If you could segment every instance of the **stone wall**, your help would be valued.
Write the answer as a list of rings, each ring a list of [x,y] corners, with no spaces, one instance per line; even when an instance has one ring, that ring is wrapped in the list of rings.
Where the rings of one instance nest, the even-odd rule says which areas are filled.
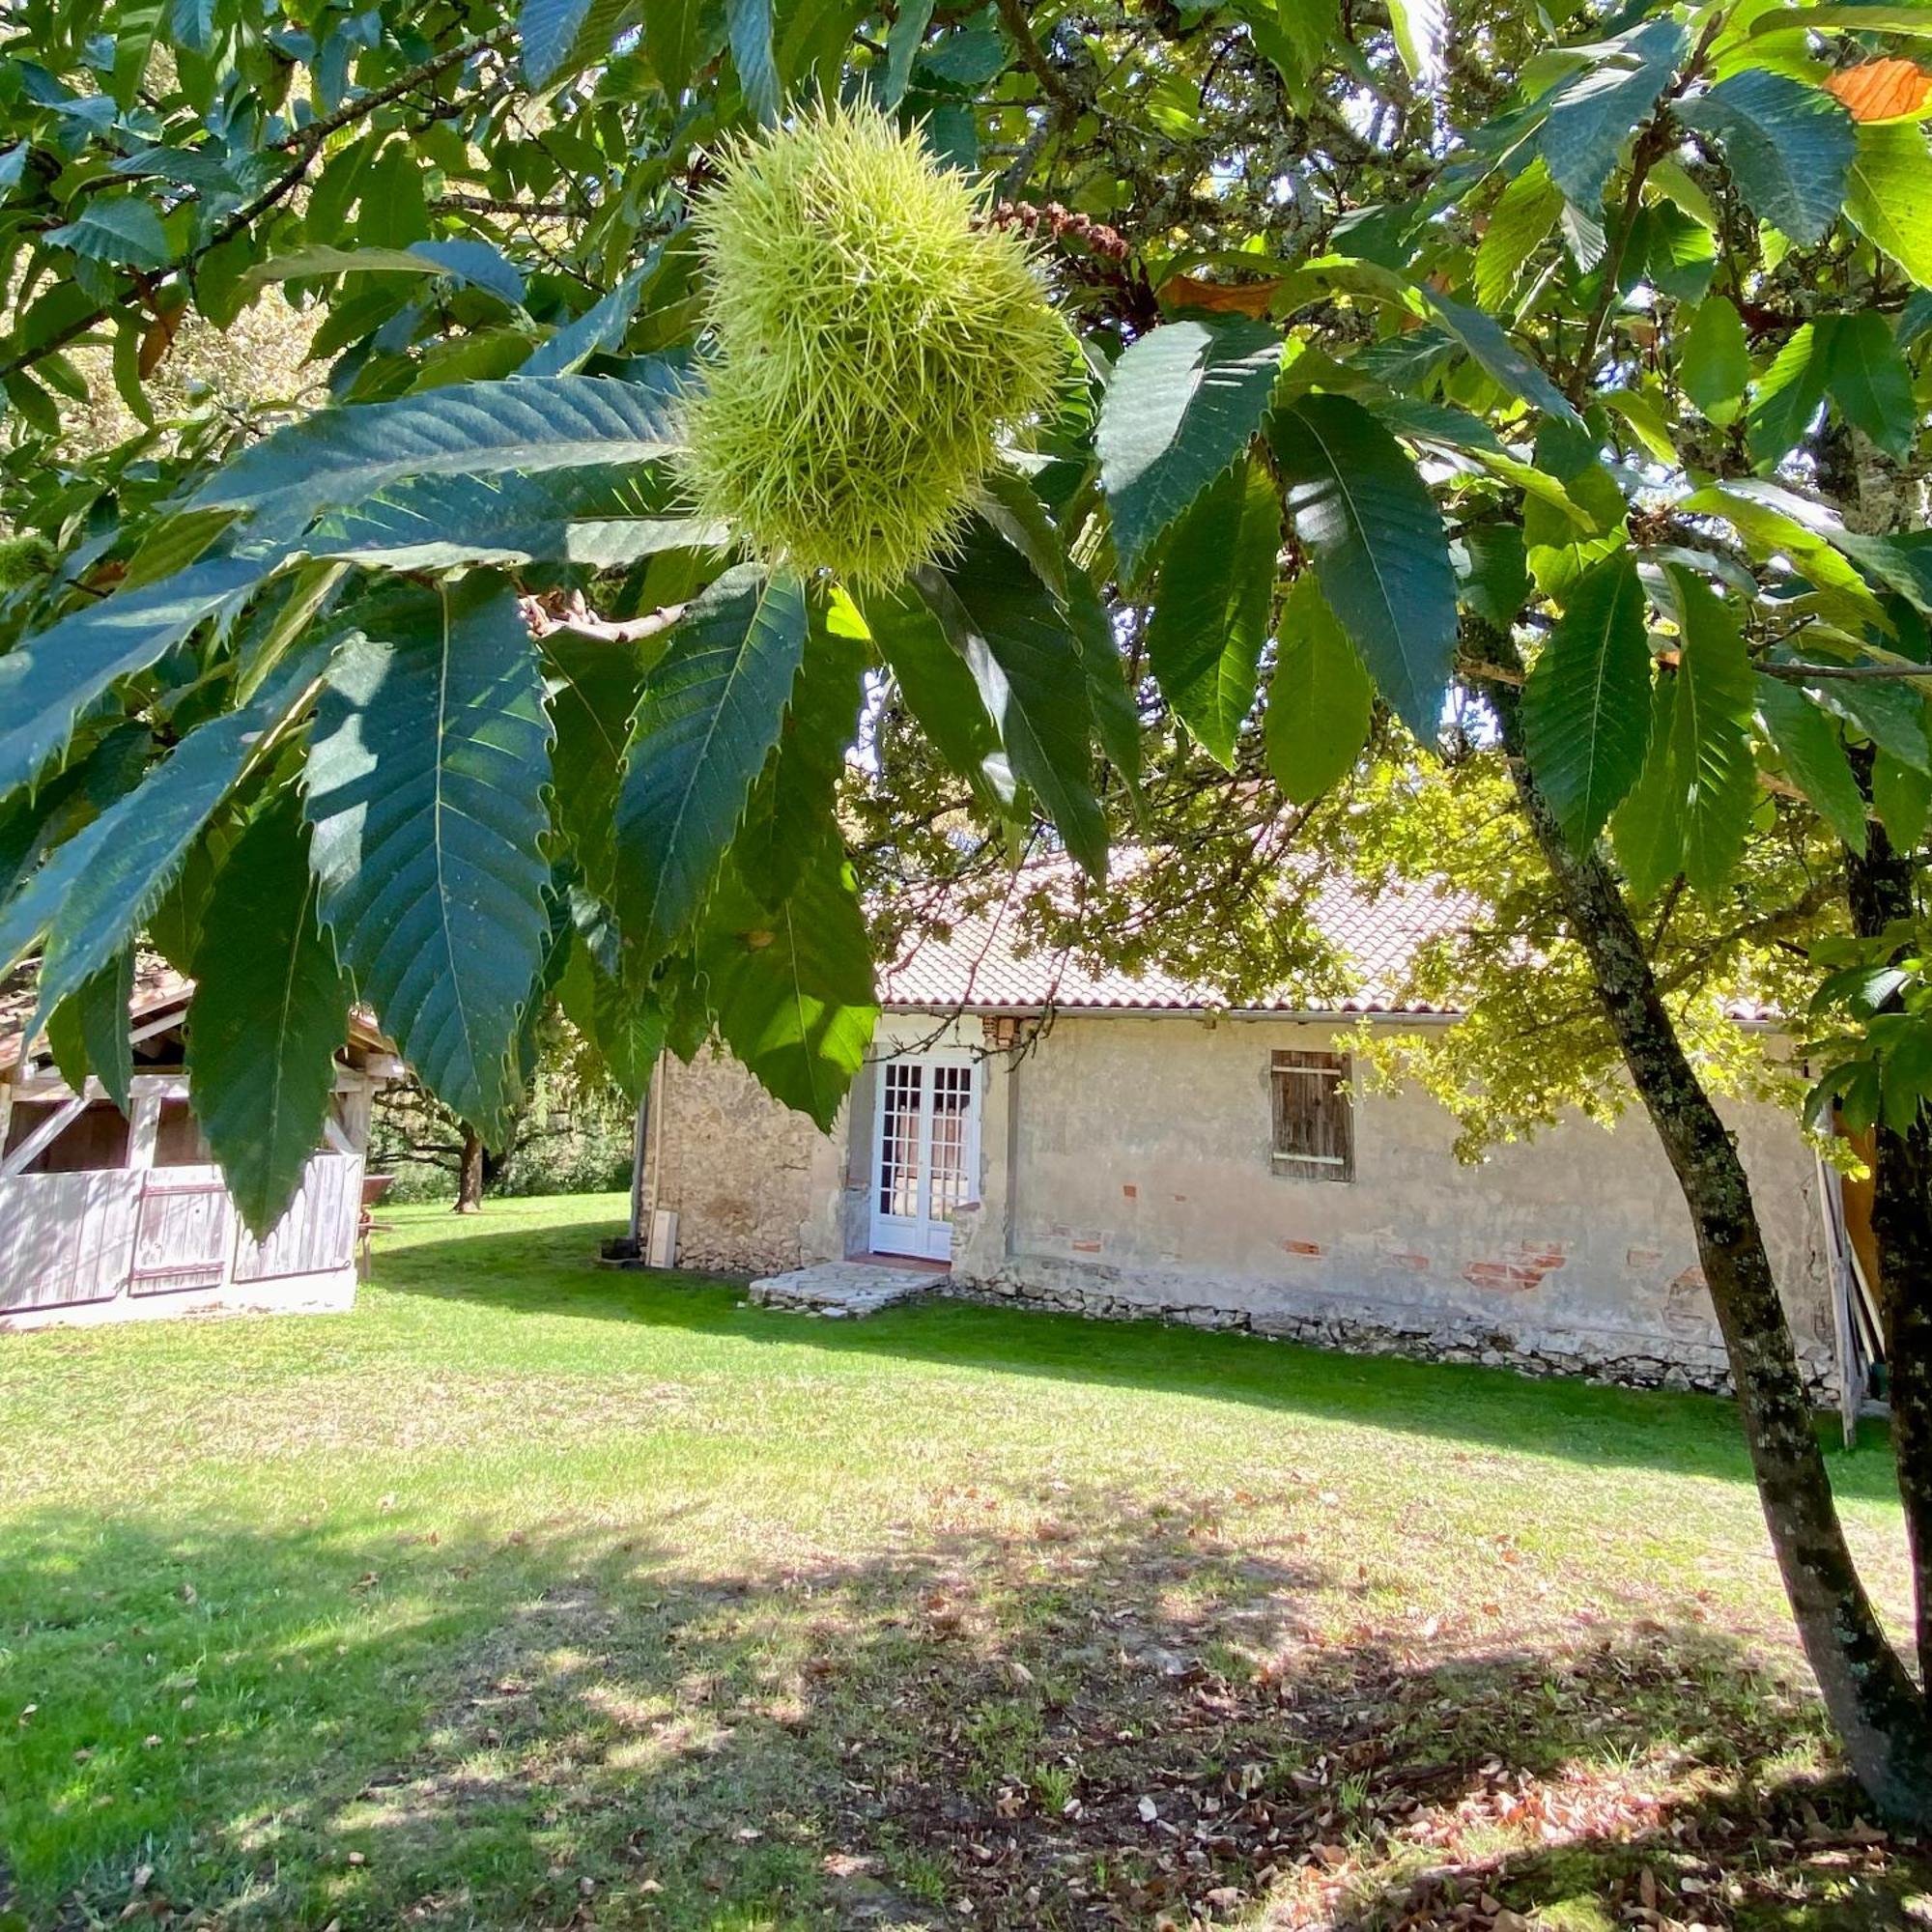
[[[1686,1209],[1647,1120],[1635,1110],[1611,1133],[1577,1120],[1465,1168],[1453,1158],[1451,1119],[1420,1091],[1355,1092],[1355,1179],[1341,1182],[1282,1173],[1272,1161],[1268,1066],[1276,1048],[1334,1049],[1333,1029],[1284,1021],[1067,1015],[1008,1075],[1006,1174],[992,1174],[955,1249],[954,1279],[965,1290],[1103,1316],[1154,1316],[1209,1327],[1237,1327],[1360,1350],[1510,1363],[1537,1372],[1594,1375],[1638,1384],[1720,1388],[1728,1373]],[[1836,1369],[1814,1161],[1790,1122],[1774,1109],[1744,1106],[1732,1115],[1805,1370],[1821,1394],[1833,1386]]]
[[[1405,1312],[1365,1310],[1300,1294],[1290,1303],[1269,1284],[1256,1293],[1249,1284],[1215,1283],[1204,1301],[1201,1284],[1122,1276],[1101,1265],[1058,1264],[1034,1257],[979,1279],[947,1278],[940,1291],[951,1297],[1110,1320],[1156,1320],[1212,1330],[1235,1329],[1355,1354],[1396,1355],[1425,1361],[1477,1363],[1533,1376],[1572,1376],[1624,1386],[1730,1393],[1733,1387],[1722,1341],[1590,1330],[1485,1328],[1463,1316],[1418,1308]],[[1808,1386],[1820,1406],[1836,1403],[1838,1383],[1834,1355],[1829,1344],[1800,1336],[1799,1352]]]
[[[645,1208],[670,1208],[679,1214],[679,1264],[695,1270],[746,1275],[796,1266],[805,1257],[802,1233],[819,1199],[824,1140],[810,1121],[776,1104],[735,1061],[707,1047],[690,1066],[668,1060],[653,1093],[651,1145],[646,1151]]]
[[[1276,1048],[1333,1049],[1335,1028],[1286,1021],[1064,1013],[1029,1052],[981,1061],[979,1198],[954,1219],[952,1288],[965,1293],[1108,1317],[1152,1318],[1290,1337],[1351,1350],[1486,1362],[1650,1385],[1719,1389],[1728,1376],[1686,1208],[1647,1120],[1635,1109],[1610,1133],[1577,1120],[1466,1168],[1454,1160],[1452,1120],[1421,1092],[1355,1093],[1354,1180],[1340,1183],[1281,1173],[1271,1158],[1270,1058]],[[771,1102],[732,1062],[706,1056],[665,1082],[662,1205],[679,1209],[683,1264],[743,1275],[864,1253],[868,1245],[873,1079],[868,1070],[831,1137]],[[1834,1387],[1835,1358],[1815,1163],[1788,1120],[1769,1107],[1731,1111],[1805,1372],[1822,1397]],[[930,1042],[934,1023],[921,1016],[888,1016],[874,1054]],[[980,1045],[979,1022],[960,1021],[940,1044]]]

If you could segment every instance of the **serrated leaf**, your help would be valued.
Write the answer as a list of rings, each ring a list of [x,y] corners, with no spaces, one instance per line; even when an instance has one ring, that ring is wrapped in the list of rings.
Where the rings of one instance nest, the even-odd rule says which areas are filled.
[[[1747,728],[1754,698],[1752,674],[1736,619],[1700,578],[1675,565],[1667,567],[1683,625],[1671,752],[1683,812],[1683,869],[1692,888],[1709,896],[1719,892],[1741,854],[1755,795],[1755,772]]]
[[[714,547],[727,535],[723,526],[665,513],[647,480],[630,466],[597,466],[526,475],[431,475],[405,479],[345,509],[327,511],[300,544],[305,554],[395,570],[443,570],[472,563],[572,562],[603,569],[620,568],[669,549]]]
[[[1864,0],[1853,0],[1849,3],[1779,8],[1754,15],[1748,28],[1753,37],[1795,31],[1889,31],[1932,37],[1932,10],[1918,4],[1864,4]]]
[[[153,914],[213,813],[240,777],[257,742],[306,702],[332,646],[324,639],[282,667],[251,705],[212,720],[193,730],[137,785],[55,851],[0,913],[0,970],[17,960],[41,932],[48,934],[38,981],[40,1018],[105,965]]]
[[[1032,484],[1015,470],[1001,466],[986,477],[978,509],[984,522],[1026,559],[1037,577],[1056,599],[1064,603],[1067,593],[1067,563],[1064,542]]]
[[[215,877],[194,959],[195,991],[188,1017],[186,1065],[198,1121],[246,1226],[263,1239],[284,1214],[323,1133],[335,1075],[335,1055],[346,1037],[351,993],[332,940],[318,921],[318,884],[308,862],[309,838],[296,791],[288,787],[248,825]]]
[[[163,270],[171,259],[166,233],[158,213],[147,200],[130,193],[92,195],[75,220],[48,230],[43,239],[50,245],[67,248],[85,260],[148,271]]]
[[[603,972],[581,944],[575,956],[582,961],[591,984],[587,1014],[581,1018],[573,1011],[572,1018],[590,1037],[609,1075],[634,1106],[640,1102],[649,1089],[655,1066],[668,1042],[668,1018],[662,1005],[654,996],[627,987],[621,980]],[[559,992],[571,977],[567,972]]]
[[[733,858],[745,879],[770,903],[786,896],[821,843],[839,840],[838,785],[860,734],[860,718],[865,702],[865,676],[872,655],[854,608],[839,597],[812,597],[806,645],[777,746],[754,791],[751,810],[732,844]]]
[[[1213,758],[1232,771],[1237,738],[1254,702],[1260,655],[1268,628],[1281,537],[1281,507],[1267,471],[1243,460],[1210,485],[1175,526],[1164,551],[1147,632],[1148,664],[1174,710]]]
[[[888,112],[897,107],[904,97],[913,68],[935,10],[934,0],[901,0],[886,38],[886,59],[882,69],[876,71],[883,76],[875,91],[880,106]]]
[[[270,257],[248,268],[237,285],[246,291],[297,279],[356,273],[400,273],[445,277],[497,296],[513,306],[521,306],[526,296],[522,274],[492,245],[470,239],[419,242],[411,247],[341,247],[318,243]]]
[[[1917,439],[1919,412],[1914,398],[1911,373],[1896,346],[1888,320],[1876,311],[1864,310],[1822,318],[1818,326],[1828,389],[1847,420],[1896,460],[1905,462]]]
[[[1291,526],[1311,554],[1323,595],[1376,681],[1382,696],[1426,746],[1435,743],[1452,668],[1457,625],[1455,582],[1440,516],[1407,455],[1364,408],[1344,396],[1310,393],[1277,411],[1269,430]]]
[[[1669,202],[1661,200],[1641,209],[1626,244],[1625,265],[1619,279],[1628,274],[1632,289],[1642,279],[1657,293],[1683,303],[1700,301],[1709,289],[1717,265],[1715,243],[1711,233]]]
[[[210,615],[233,611],[280,558],[254,553],[198,563],[157,583],[124,592],[80,608],[0,657],[0,797],[32,781],[66,743],[75,715],[118,681],[149,668]]]
[[[1505,389],[1557,420],[1571,424],[1580,423],[1577,413],[1546,374],[1509,336],[1498,322],[1481,311],[1433,294],[1428,298],[1439,316],[1482,368]]]
[[[1639,902],[1649,899],[1683,867],[1683,817],[1673,752],[1675,712],[1680,679],[1663,675],[1654,684],[1648,724],[1646,756],[1637,781],[1611,817],[1611,835],[1629,892]]]
[[[1530,589],[1523,531],[1514,525],[1476,525],[1463,527],[1452,554],[1457,570],[1460,601],[1483,621],[1507,635],[1517,621]]]
[[[725,0],[724,8],[729,44],[747,104],[759,124],[768,127],[777,122],[782,105],[782,94],[774,54],[771,0]]]
[[[510,1054],[547,939],[544,787],[550,782],[550,734],[536,652],[509,584],[481,569],[429,589],[401,583],[368,598],[353,612],[359,629],[332,665],[312,730],[304,784],[322,918],[383,1027],[431,1092],[488,1137],[499,1131],[514,1090]]]
[[[1607,236],[1604,227],[1598,219],[1566,198],[1559,219],[1559,229],[1565,244],[1579,273],[1587,274],[1599,265],[1607,251]]]
[[[132,1068],[130,1023],[134,954],[130,945],[61,1001],[46,1016],[45,1028],[48,1049],[64,1081],[77,1094],[84,1093],[90,1071],[97,1077],[114,1105],[125,1115],[129,1114]]]
[[[1278,653],[1263,726],[1266,764],[1285,795],[1295,805],[1308,806],[1344,778],[1352,767],[1366,739],[1373,712],[1374,687],[1357,654],[1328,608],[1312,572],[1304,571],[1290,589],[1280,617]]]
[[[957,558],[945,573],[928,567],[914,573],[913,584],[970,670],[986,713],[995,723],[1017,778],[1031,786],[1072,856],[1096,876],[1106,869],[1107,827],[1094,787],[1093,715],[1085,666],[1069,618],[1021,556],[981,524],[973,526]]]
[[[937,617],[909,586],[889,593],[870,592],[863,600],[864,618],[895,681],[905,705],[948,768],[967,779],[978,791],[1002,807],[1012,803],[1016,791],[1009,763],[966,660],[952,645]]]
[[[1493,206],[1473,261],[1473,287],[1478,304],[1485,309],[1497,309],[1508,299],[1526,263],[1555,226],[1565,200],[1540,156],[1507,185]]]
[[[170,0],[125,0],[115,13],[111,94],[124,112],[135,104],[147,73],[154,44],[170,7]]]
[[[1881,749],[1874,756],[1871,775],[1872,802],[1891,844],[1902,852],[1916,852],[1922,841],[1926,828],[1928,806],[1932,806],[1932,777]]]
[[[674,102],[689,85],[704,42],[701,0],[644,0],[642,14],[644,48],[652,69],[668,97]]]
[[[1815,701],[1857,727],[1885,753],[1918,772],[1932,773],[1932,740],[1928,740],[1926,708],[1922,695],[1906,682],[1888,679],[1824,679],[1810,692]]]
[[[1284,340],[1276,329],[1242,316],[1184,320],[1150,330],[1124,351],[1114,370],[1101,404],[1094,440],[1123,578],[1136,576],[1157,537],[1244,448],[1262,426],[1281,360]]]
[[[1626,504],[1621,485],[1598,454],[1597,439],[1586,431],[1547,418],[1538,432],[1531,474],[1563,487],[1556,501],[1545,494],[1532,494],[1522,508],[1526,560],[1536,586],[1546,595],[1561,600],[1586,570],[1620,547],[1626,539]]]
[[[1068,566],[1065,605],[1075,647],[1082,661],[1096,737],[1101,752],[1138,804],[1142,765],[1142,724],[1136,693],[1130,686],[1112,613],[1087,571]]]
[[[691,925],[745,810],[753,785],[778,738],[806,643],[807,612],[803,585],[790,572],[741,564],[718,579],[684,613],[648,679],[633,724],[615,810],[617,867],[613,899],[625,939],[626,977],[634,980],[664,956]]]
[[[1855,155],[1849,168],[1844,202],[1844,213],[1865,238],[1886,253],[1919,286],[1932,286],[1932,156],[1922,126],[1895,123],[1864,126],[1857,130]]]
[[[518,13],[518,30],[525,82],[533,90],[540,90],[609,55],[618,36],[640,17],[638,0],[525,0]]]
[[[32,794],[20,790],[0,812],[0,906],[49,853],[70,838],[141,781],[154,747],[152,732],[145,724],[131,721],[115,726],[98,741],[70,758],[61,771],[45,780]]]
[[[1744,324],[1734,304],[1725,296],[1714,295],[1699,303],[1680,342],[1678,378],[1686,393],[1711,422],[1720,427],[1734,420],[1743,408],[1749,372],[1747,341]]]
[[[521,379],[572,375],[593,354],[613,352],[620,348],[636,312],[645,281],[660,260],[656,250],[646,261],[628,273],[611,293],[601,298],[579,317],[560,327],[532,353],[517,371]]]
[[[614,865],[613,812],[630,722],[637,709],[644,679],[644,655],[639,645],[588,635],[565,626],[550,632],[540,644],[549,668],[544,684],[554,736],[551,758],[556,823],[590,892],[609,896]]]
[[[1649,179],[1651,184],[1672,203],[1706,231],[1715,235],[1720,227],[1719,214],[1706,192],[1675,156],[1665,156],[1653,164]]]
[[[1602,206],[1605,188],[1626,140],[1654,108],[1685,45],[1685,28],[1673,18],[1662,17],[1647,22],[1612,41],[1592,66],[1558,87],[1551,95],[1546,118],[1537,138],[1539,151],[1567,200],[1586,218]]]
[[[1522,690],[1521,708],[1525,741],[1533,773],[1568,840],[1578,850],[1587,850],[1639,776],[1647,747],[1651,671],[1643,593],[1630,551],[1621,549],[1578,579]]]
[[[652,462],[667,454],[676,440],[676,401],[656,384],[576,375],[461,384],[389,401],[322,411],[257,442],[213,476],[191,500],[194,507],[229,506],[248,511],[257,529],[293,536],[326,508],[358,501],[407,477],[436,474],[476,476]]]
[[[1668,421],[1650,395],[1641,389],[1613,389],[1600,392],[1600,399],[1606,410],[1621,417],[1640,447],[1659,463],[1672,469],[1679,468],[1679,454]]]
[[[1808,322],[1794,332],[1758,383],[1749,416],[1747,443],[1753,462],[1762,469],[1776,464],[1802,440],[1825,400],[1828,371],[1825,358],[1818,351],[1817,329]]]
[[[1839,70],[1827,76],[1824,85],[1846,108],[1855,122],[1865,123],[1920,117],[1932,103],[1932,76],[1914,61],[1897,58],[1879,58]]]
[[[1334,51],[1339,22],[1339,0],[1277,0],[1273,10],[1283,44],[1268,56],[1285,68],[1284,76],[1292,89],[1306,89]]]
[[[698,932],[696,959],[720,1034],[737,1058],[774,1097],[830,1130],[875,1029],[878,1013],[866,926],[849,867],[838,848],[828,845],[780,907],[764,906],[732,866],[726,867]]]
[[[1400,57],[1411,79],[1419,86],[1431,90],[1441,80],[1449,13],[1444,0],[1389,0],[1390,23]]]
[[[1780,679],[1759,674],[1755,682],[1758,717],[1790,776],[1819,814],[1844,843],[1862,855],[1867,841],[1864,802],[1839,737],[1829,718],[1799,690]]]
[[[1884,633],[1892,630],[1890,619],[1857,569],[1823,537],[1753,493],[1768,488],[1747,478],[1721,486],[1707,486],[1685,499],[1680,507],[1687,514],[1721,516],[1732,524],[1756,556],[1768,562],[1781,558],[1814,587],[1828,615],[1858,633],[1868,625]]]
[[[1676,104],[1682,121],[1719,142],[1730,176],[1754,214],[1803,246],[1816,246],[1833,222],[1845,198],[1847,175],[1857,144],[1853,125],[1841,105],[1830,96],[1785,75],[1751,68],[1720,81],[1706,94]]]

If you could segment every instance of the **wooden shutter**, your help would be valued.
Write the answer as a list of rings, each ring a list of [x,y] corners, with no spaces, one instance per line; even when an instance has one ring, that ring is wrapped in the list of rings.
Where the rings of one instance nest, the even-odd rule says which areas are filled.
[[[1272,1163],[1276,1172],[1306,1178],[1346,1181],[1353,1179],[1351,1067],[1346,1056],[1316,1052],[1277,1050],[1271,1056],[1273,1117]]]

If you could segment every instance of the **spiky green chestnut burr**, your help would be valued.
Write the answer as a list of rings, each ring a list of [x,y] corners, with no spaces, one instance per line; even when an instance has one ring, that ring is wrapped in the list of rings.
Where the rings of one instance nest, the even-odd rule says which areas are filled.
[[[15,537],[0,539],[0,592],[10,591],[20,587],[50,571],[56,559],[54,548],[43,535],[30,532]]]
[[[981,224],[982,197],[962,175],[937,166],[916,133],[904,134],[873,106],[814,107],[789,125],[730,148],[693,218],[707,272],[708,354],[689,403],[683,478],[700,516],[729,523],[753,554],[807,570],[824,569],[860,587],[890,587],[952,545],[1003,443],[1050,406],[1069,368],[1066,329],[1049,306],[1021,235]]]

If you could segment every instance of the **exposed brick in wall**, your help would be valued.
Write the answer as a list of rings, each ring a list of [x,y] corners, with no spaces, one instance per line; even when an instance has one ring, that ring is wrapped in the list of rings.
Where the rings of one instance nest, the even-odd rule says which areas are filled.
[[[1286,1178],[1270,1169],[1267,1067],[1275,1046],[1326,1048],[1328,1029],[1275,1021],[1204,1028],[1190,1022],[1065,1015],[1028,1056],[985,1062],[979,1196],[954,1216],[953,1290],[1010,1302],[1249,1331],[1363,1352],[1394,1352],[1655,1386],[1723,1389],[1729,1375],[1680,1193],[1640,1112],[1610,1133],[1569,1122],[1469,1170],[1453,1161],[1453,1122],[1414,1090],[1359,1094],[1353,1184]],[[869,1237],[869,1131],[828,1138],[768,1099],[733,1063],[706,1056],[665,1082],[663,1206],[678,1209],[684,1264],[729,1274],[760,1274],[864,1251]],[[1735,1116],[1799,1351],[1815,1393],[1829,1393],[1835,1370],[1812,1160],[1786,1119],[1754,1106]],[[908,1044],[932,1036],[929,1018],[887,1019]],[[871,1108],[863,1075],[853,1114],[869,1128]]]

